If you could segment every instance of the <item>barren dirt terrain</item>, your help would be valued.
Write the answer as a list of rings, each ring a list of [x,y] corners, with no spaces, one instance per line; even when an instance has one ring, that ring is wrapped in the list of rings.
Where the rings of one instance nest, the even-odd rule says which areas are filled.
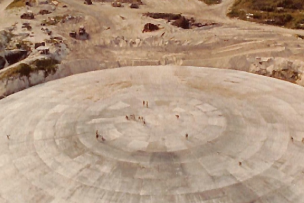
[[[156,0],[143,0],[138,9],[131,9],[128,3],[123,4],[123,7],[112,7],[110,2],[99,2],[93,1],[92,5],[85,4],[80,0],[75,1],[61,0],[58,5],[36,3],[29,8],[22,7],[4,10],[11,1],[5,0],[0,3],[1,12],[0,29],[7,29],[14,25],[12,34],[29,33],[29,35],[21,40],[33,42],[41,42],[56,37],[63,40],[55,45],[53,40],[46,44],[50,49],[51,55],[59,60],[61,64],[55,75],[51,75],[47,78],[37,79],[33,76],[29,79],[34,81],[22,83],[5,79],[1,81],[9,89],[16,89],[16,85],[25,87],[45,81],[72,74],[91,70],[126,66],[147,65],[181,65],[202,66],[241,70],[279,78],[303,85],[301,77],[303,69],[303,49],[304,41],[297,35],[303,35],[304,31],[271,26],[252,23],[225,17],[234,0],[225,0],[220,4],[209,6],[200,1],[194,0],[179,0],[174,2],[167,0],[160,1]],[[148,12],[181,14],[189,19],[193,16],[194,20],[207,26],[195,27],[191,29],[184,29],[173,26],[166,19],[153,19],[142,15]],[[69,32],[77,30],[82,24],[89,35],[89,40],[80,40],[69,37]],[[41,26],[42,20],[63,16],[67,14],[75,19],[57,22],[57,25]],[[152,23],[159,26],[159,30],[151,32],[142,32],[145,23]],[[36,19],[30,20],[20,19],[20,15],[28,9],[34,13]],[[32,46],[32,51],[24,62],[28,62],[37,58],[41,57]],[[33,30],[29,31],[20,28],[23,22],[29,22]],[[41,15],[37,13],[42,9],[50,10],[50,14]],[[50,36],[41,30],[42,26],[52,31]],[[3,95],[9,94],[12,90],[2,90]],[[0,73],[6,72],[4,68]]]

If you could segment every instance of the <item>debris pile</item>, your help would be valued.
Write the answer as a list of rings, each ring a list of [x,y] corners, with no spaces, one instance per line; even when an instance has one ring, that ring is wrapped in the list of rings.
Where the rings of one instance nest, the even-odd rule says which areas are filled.
[[[39,13],[39,14],[43,15],[47,14],[49,14],[52,13],[48,10],[42,9],[44,10],[40,10]]]
[[[134,9],[138,9],[139,7],[140,6],[136,3],[132,3],[131,5],[130,3],[130,8]]]
[[[42,26],[49,25],[55,25],[59,23],[60,21],[61,23],[62,17],[60,16],[56,16],[54,17],[49,17],[45,20],[43,20],[41,24]]]
[[[111,6],[112,4],[112,7],[122,7],[122,4],[119,2],[112,2]]]
[[[155,19],[164,19],[168,21],[169,22],[174,21],[170,24],[184,29],[190,29],[194,27],[200,27],[216,25],[218,23],[211,22],[213,23],[197,23],[194,18],[191,18],[189,19],[185,17],[180,14],[166,13],[151,13],[147,12],[149,13],[144,13],[143,16],[146,16]]]
[[[65,15],[64,15],[61,20],[61,23],[65,23],[69,21],[74,21],[72,22],[76,23],[80,22],[83,18],[80,16]]]
[[[35,46],[34,44],[35,49],[36,49],[41,46],[45,46],[45,42],[40,42],[42,43],[35,43]]]
[[[33,30],[32,29],[32,26],[31,28],[30,23],[23,23],[22,26],[22,28],[24,28],[28,30],[29,31]]]
[[[144,28],[142,32],[144,33],[145,32],[149,32],[156,31],[160,29],[157,25],[150,23],[148,23],[144,25]]]
[[[89,35],[86,31],[84,26],[80,26],[78,32],[78,36],[76,31],[71,31],[69,34],[69,36],[76,39],[85,40],[89,39]]]
[[[36,49],[38,50],[40,54],[45,55],[49,54],[49,47],[43,46],[41,46]]]
[[[26,6],[30,6],[30,7],[35,5],[36,1],[34,0],[25,0],[25,4]]]
[[[289,60],[284,58],[276,57],[251,57],[253,58],[248,58],[247,61],[250,62],[250,67],[249,72],[250,72],[262,75],[279,79],[287,81],[294,83],[303,84],[303,79],[302,75],[304,71],[304,64],[302,61],[296,60]]]
[[[134,4],[142,5],[143,4],[141,0],[119,0],[119,2],[124,3],[136,3]]]
[[[42,32],[43,31],[48,35],[52,35],[52,31],[47,28],[41,28]]]
[[[145,16],[155,19],[165,19],[169,21],[174,20],[176,20],[182,17],[182,15],[180,14],[164,13],[151,13],[147,12],[149,13],[144,13],[143,16]]]
[[[92,5],[92,1],[90,0],[85,0],[84,3],[84,4],[91,5]]]
[[[77,35],[76,31],[71,31],[69,34],[70,37],[75,38],[77,37]]]
[[[34,13],[33,15],[32,11],[27,11],[27,12],[22,14],[20,17],[22,19],[34,19]]]
[[[183,16],[181,16],[181,17],[173,22],[172,25],[183,28],[184,29],[190,29],[191,23],[190,25],[190,21]]]
[[[79,35],[83,35],[86,34],[86,30],[85,30],[84,26],[80,26],[79,29]]]

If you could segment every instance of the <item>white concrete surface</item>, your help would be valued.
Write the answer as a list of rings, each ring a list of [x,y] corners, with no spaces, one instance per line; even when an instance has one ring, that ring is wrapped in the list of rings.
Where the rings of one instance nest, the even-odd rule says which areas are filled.
[[[274,79],[237,71],[206,68],[161,66],[157,67],[130,67],[85,73],[50,82],[33,87],[0,100],[0,203],[156,203],[201,202],[210,203],[304,203],[304,197],[304,124],[304,88],[293,84]],[[97,140],[95,135],[96,129],[107,141]],[[136,115],[136,120],[127,120],[125,116]],[[143,100],[150,102],[148,108],[143,106]],[[137,117],[143,117],[146,123],[141,120]]]

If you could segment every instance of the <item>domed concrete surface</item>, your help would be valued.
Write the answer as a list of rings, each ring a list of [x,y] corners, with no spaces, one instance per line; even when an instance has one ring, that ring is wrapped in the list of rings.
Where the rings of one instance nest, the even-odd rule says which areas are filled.
[[[171,203],[206,202],[211,203],[285,203],[304,203],[304,145],[302,141],[304,134],[304,88],[293,84],[273,79],[238,71],[191,67],[166,67],[131,67],[86,73],[39,85],[10,96],[0,101],[0,202],[17,203]],[[148,101],[148,107],[143,106],[143,101]],[[96,130],[100,136],[96,140]]]

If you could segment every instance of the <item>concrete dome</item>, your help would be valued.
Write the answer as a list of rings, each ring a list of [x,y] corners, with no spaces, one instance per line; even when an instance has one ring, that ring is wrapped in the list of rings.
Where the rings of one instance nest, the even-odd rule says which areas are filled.
[[[72,76],[33,87],[0,100],[0,198],[0,202],[71,203],[141,203],[216,202],[221,203],[304,202],[304,145],[301,141],[304,137],[304,88],[287,82],[238,71],[195,67],[181,67],[159,66],[157,67],[130,67],[92,72]]]

